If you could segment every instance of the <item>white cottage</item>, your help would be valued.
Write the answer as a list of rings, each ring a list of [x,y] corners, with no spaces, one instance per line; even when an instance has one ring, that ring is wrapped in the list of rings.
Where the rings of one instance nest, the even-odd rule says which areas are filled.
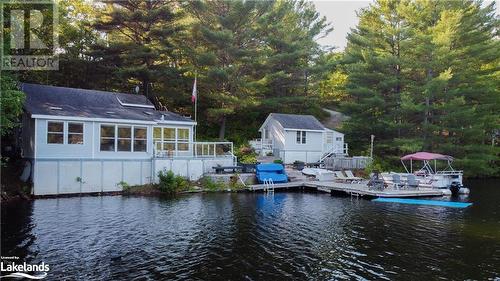
[[[199,179],[203,174],[212,171],[212,167],[218,165],[234,165],[235,159],[231,142],[195,142],[193,136],[195,121],[169,111],[158,111],[150,101],[143,95],[128,94],[50,86],[23,83],[20,89],[26,93],[26,98],[22,120],[22,157],[27,160],[27,166],[33,185],[33,195],[43,195],[121,191],[124,185],[138,185],[157,181],[157,175],[160,170],[169,170],[193,180]]]
[[[270,113],[260,128],[261,138],[251,142],[251,145],[261,154],[273,153],[273,155],[282,159],[284,163],[289,164],[299,160],[308,163],[321,161],[330,156],[347,156],[348,150],[347,145],[344,141],[344,134],[327,128],[323,125],[312,115],[304,115],[288,114]]]

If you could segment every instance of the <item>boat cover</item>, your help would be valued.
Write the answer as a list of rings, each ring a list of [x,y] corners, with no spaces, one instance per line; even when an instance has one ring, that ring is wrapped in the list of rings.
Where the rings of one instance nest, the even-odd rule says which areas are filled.
[[[256,175],[259,182],[263,184],[264,180],[270,180],[270,178],[273,182],[274,183],[284,183],[288,182],[288,179],[286,174],[273,173],[265,172],[260,172],[262,173],[257,173]]]
[[[288,182],[288,178],[286,174],[284,166],[280,164],[272,163],[267,163],[265,164],[260,164],[256,166],[256,174],[257,180],[261,183],[265,182],[263,181],[271,179],[274,183],[283,183]]]
[[[401,157],[401,160],[418,160],[422,161],[431,160],[443,160],[452,161],[454,157],[450,156],[441,154],[426,152],[417,152],[412,154],[411,154]]]
[[[266,163],[264,164],[258,164],[256,167],[256,171],[259,172],[281,172],[281,170],[284,174],[284,166],[280,164],[272,163]]]

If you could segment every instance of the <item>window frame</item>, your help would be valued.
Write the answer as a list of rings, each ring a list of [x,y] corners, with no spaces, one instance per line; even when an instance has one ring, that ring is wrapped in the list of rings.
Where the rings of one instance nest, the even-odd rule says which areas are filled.
[[[146,126],[132,126],[132,152],[145,152],[147,153],[148,149],[148,127]],[[135,150],[135,144],[136,140],[139,141],[144,141],[145,143],[145,150],[143,151],[142,150],[138,151]],[[135,134],[135,130],[137,129],[144,129],[145,131],[145,137],[143,138],[136,138]]]
[[[49,145],[62,145],[66,144],[65,138],[66,140],[65,133],[65,128],[66,126],[65,121],[55,120],[47,120],[46,125],[46,144]],[[49,134],[53,134],[62,135],[62,143],[49,143]],[[49,131],[49,123],[62,123],[62,132],[59,132]]]
[[[303,145],[307,144],[307,131],[303,130],[297,130],[296,133],[296,139],[295,137],[296,144]]]
[[[99,152],[115,152],[123,153],[138,152],[147,153],[149,145],[148,146],[149,133],[148,126],[142,125],[121,124],[101,123],[99,125]],[[101,141],[102,137],[101,130],[102,126],[114,127],[114,150],[101,150]],[[136,139],[141,141],[145,141],[145,151],[136,151],[134,148],[134,141],[136,140],[135,135],[135,128],[145,129],[146,133],[145,134],[145,138]],[[130,150],[118,150],[118,143],[119,139],[130,140]],[[130,138],[120,138],[118,134],[118,129],[121,128],[130,128],[131,132],[130,133]],[[153,128],[152,136],[154,141],[154,130]],[[109,137],[105,137],[103,138],[112,139]]]
[[[101,123],[100,125],[99,123],[99,152],[116,152],[117,150],[117,129],[116,124]],[[102,150],[101,145],[102,147],[102,138],[111,139],[111,137],[103,137],[102,134],[102,127],[104,126],[109,127],[113,127],[113,133],[114,131],[113,140],[114,145],[113,146],[113,150]]]
[[[85,124],[84,122],[74,121],[68,121],[67,124],[66,137],[67,141],[66,144],[71,145],[84,145],[85,143],[85,138],[84,140],[85,132]],[[70,124],[78,124],[82,126],[82,133],[71,133],[69,132],[69,128]],[[82,143],[71,143],[69,142],[69,138],[70,134],[75,135],[81,135],[82,137]]]

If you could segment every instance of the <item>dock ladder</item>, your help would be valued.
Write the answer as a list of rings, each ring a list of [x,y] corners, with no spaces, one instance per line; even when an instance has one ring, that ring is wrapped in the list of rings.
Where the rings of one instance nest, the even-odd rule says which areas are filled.
[[[265,184],[264,191],[265,191],[269,193],[274,193],[274,189],[275,185],[273,179],[271,178],[267,178],[269,179],[264,179],[264,186]]]

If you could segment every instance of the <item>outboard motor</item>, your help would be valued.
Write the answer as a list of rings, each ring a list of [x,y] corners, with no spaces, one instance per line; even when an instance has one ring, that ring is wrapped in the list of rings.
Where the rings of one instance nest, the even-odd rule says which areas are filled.
[[[450,189],[451,192],[453,196],[455,196],[459,194],[460,188],[463,186],[460,183],[456,182],[452,182],[449,189]]]

